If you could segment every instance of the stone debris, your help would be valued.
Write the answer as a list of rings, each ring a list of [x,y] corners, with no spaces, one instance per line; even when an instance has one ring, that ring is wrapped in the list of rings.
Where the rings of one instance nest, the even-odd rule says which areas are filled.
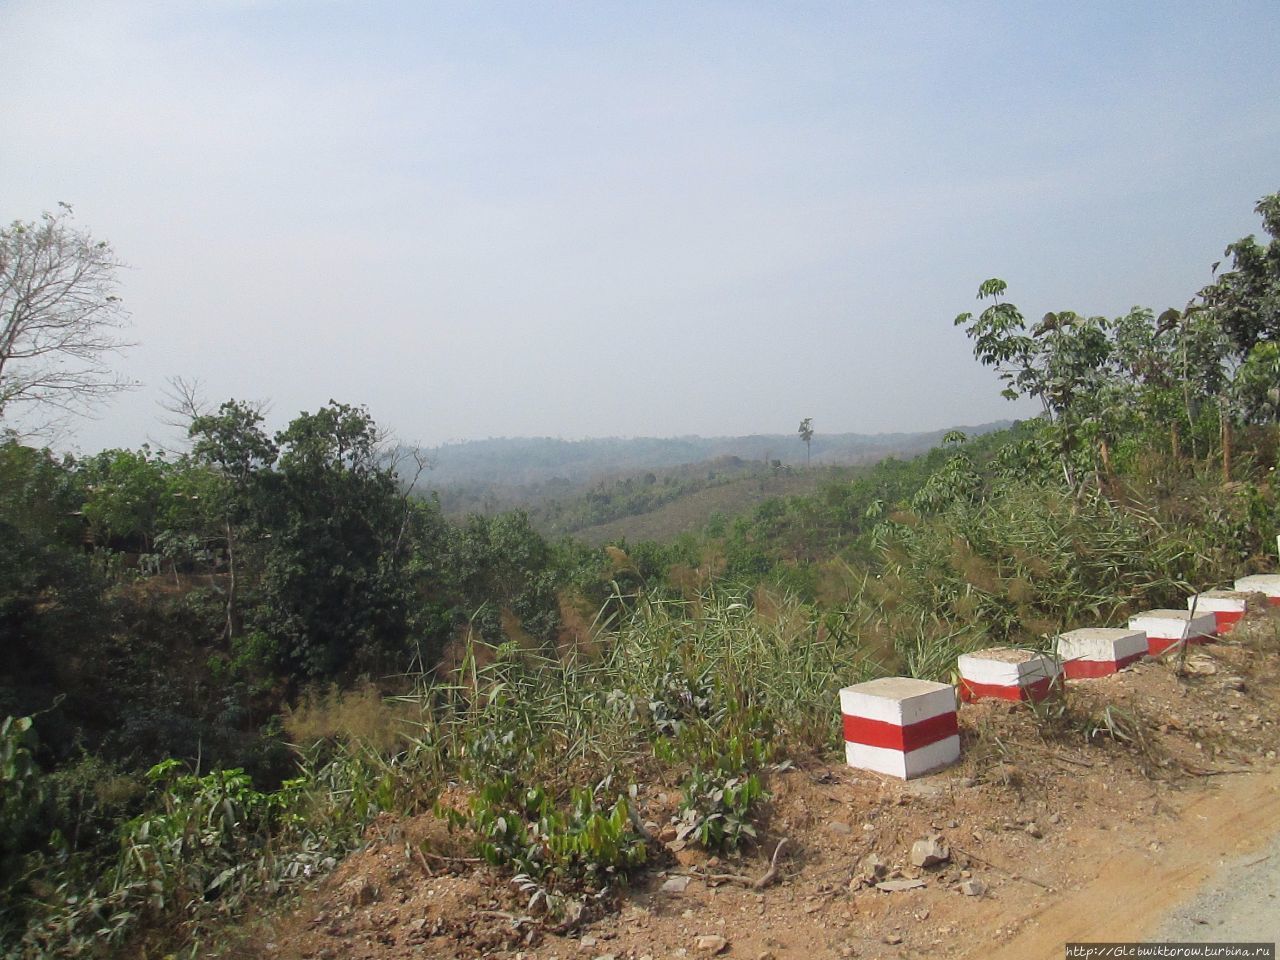
[[[728,941],[721,935],[701,935],[694,939],[694,948],[696,952],[710,956],[718,954],[727,949]]]
[[[913,865],[920,868],[930,867],[950,860],[950,852],[948,847],[941,842],[940,838],[935,836],[917,841],[913,844],[910,858]]]
[[[887,892],[899,892],[918,888],[922,888],[926,886],[925,880],[915,879],[902,879],[900,880],[887,880],[875,884],[877,889]]]
[[[874,884],[886,878],[889,871],[888,864],[877,854],[873,853],[863,859],[861,866],[861,879],[868,884]]]
[[[963,895],[968,896],[979,897],[985,894],[987,887],[983,881],[975,879],[962,881],[959,886],[959,890]]]
[[[661,889],[663,893],[677,894],[681,894],[685,892],[690,882],[690,878],[686,876],[671,876],[662,885]]]
[[[1024,831],[1030,836],[1034,838],[1039,839],[1043,837],[1043,833],[1039,827],[1035,822],[1029,822],[1024,826]]]
[[[343,893],[349,904],[353,907],[367,906],[377,901],[381,895],[377,887],[365,878],[357,877],[346,882],[342,888]]]
[[[1192,674],[1205,675],[1213,675],[1217,673],[1218,668],[1214,661],[1207,657],[1198,656],[1188,658],[1185,664],[1186,670]]]

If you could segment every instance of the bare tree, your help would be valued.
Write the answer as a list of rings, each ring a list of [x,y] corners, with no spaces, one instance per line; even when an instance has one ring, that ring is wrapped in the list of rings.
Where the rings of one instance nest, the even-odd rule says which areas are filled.
[[[84,413],[104,397],[133,385],[107,369],[105,356],[129,345],[118,336],[129,320],[117,294],[117,273],[123,265],[109,244],[72,225],[71,207],[61,203],[58,213],[46,213],[36,222],[16,221],[0,230],[0,421],[22,408],[39,410],[45,414]]]
[[[401,486],[401,497],[400,506],[402,518],[400,527],[393,550],[393,562],[398,562],[405,536],[408,531],[412,513],[410,501],[415,488],[423,473],[432,469],[434,465],[419,444],[415,444],[411,447],[384,441],[383,458]],[[408,476],[411,469],[412,477]]]
[[[175,375],[167,378],[160,405],[165,414],[160,418],[163,424],[181,432],[184,439],[189,438],[189,428],[194,419],[211,413],[211,405],[204,395],[203,385],[198,378],[188,379],[180,375]]]

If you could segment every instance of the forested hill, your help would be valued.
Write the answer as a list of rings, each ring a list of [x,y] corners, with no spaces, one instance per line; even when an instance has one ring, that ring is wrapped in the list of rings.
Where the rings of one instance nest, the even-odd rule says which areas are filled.
[[[655,470],[731,457],[747,461],[780,461],[783,465],[805,463],[806,449],[796,434],[761,434],[735,437],[617,438],[570,440],[551,438],[497,438],[445,444],[425,451],[433,467],[425,486],[438,489],[479,484],[515,486],[561,481],[576,483],[638,471]],[[812,463],[826,465],[867,463],[887,456],[920,453],[938,444],[947,430],[913,433],[866,434],[848,433],[831,434],[815,433],[809,451]],[[1009,426],[1008,420],[976,426],[955,427],[970,435],[982,434]]]

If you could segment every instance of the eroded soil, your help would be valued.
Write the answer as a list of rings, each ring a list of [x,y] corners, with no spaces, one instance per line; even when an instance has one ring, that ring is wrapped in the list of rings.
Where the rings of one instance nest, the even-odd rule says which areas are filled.
[[[237,954],[293,960],[501,957],[515,960],[699,957],[725,941],[721,956],[754,958],[1060,957],[1066,940],[1137,939],[1155,929],[1171,908],[1188,899],[1224,861],[1266,847],[1280,828],[1280,670],[1275,613],[1253,617],[1226,641],[1192,650],[1184,677],[1170,660],[1140,663],[1121,675],[1070,684],[1063,707],[1041,708],[986,702],[961,708],[964,760],[943,773],[908,784],[853,770],[834,761],[794,758],[795,767],[768,778],[773,799],[758,848],[726,863],[691,848],[663,850],[662,859],[624,891],[587,904],[575,923],[527,913],[527,898],[503,874],[468,860],[457,839],[434,816],[376,822],[366,843],[287,915],[256,920]],[[658,786],[640,790],[643,818],[659,832],[676,809],[676,791]],[[931,868],[911,866],[912,844],[933,835],[949,848],[950,859]],[[883,860],[885,879],[922,881],[913,888],[888,893],[872,885],[866,858]],[[770,855],[784,836],[777,881],[758,891],[747,884],[767,872]]]

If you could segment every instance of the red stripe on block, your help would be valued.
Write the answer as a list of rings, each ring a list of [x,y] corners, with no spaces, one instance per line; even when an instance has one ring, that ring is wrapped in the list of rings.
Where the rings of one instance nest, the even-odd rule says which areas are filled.
[[[1139,653],[1114,661],[1076,660],[1069,660],[1063,663],[1064,673],[1068,679],[1085,679],[1111,675],[1141,659],[1144,653]]]
[[[1052,678],[1042,677],[1031,683],[1020,685],[1007,685],[980,683],[961,678],[960,691],[962,699],[968,702],[983,698],[991,698],[1018,701],[1026,700],[1041,701],[1049,695],[1053,682]]]
[[[952,711],[912,724],[901,726],[886,722],[843,714],[843,727],[844,739],[849,742],[907,752],[927,746],[958,733],[956,712]]]
[[[1217,631],[1220,634],[1229,633],[1243,616],[1243,612],[1239,611],[1214,611]]]
[[[1180,638],[1159,638],[1148,635],[1149,653],[1154,656],[1161,654],[1171,649],[1180,642]],[[1197,635],[1187,639],[1187,645],[1201,645],[1211,643],[1216,638],[1208,635]]]
[[[1280,606],[1280,595],[1268,595],[1267,602],[1271,605]]]

